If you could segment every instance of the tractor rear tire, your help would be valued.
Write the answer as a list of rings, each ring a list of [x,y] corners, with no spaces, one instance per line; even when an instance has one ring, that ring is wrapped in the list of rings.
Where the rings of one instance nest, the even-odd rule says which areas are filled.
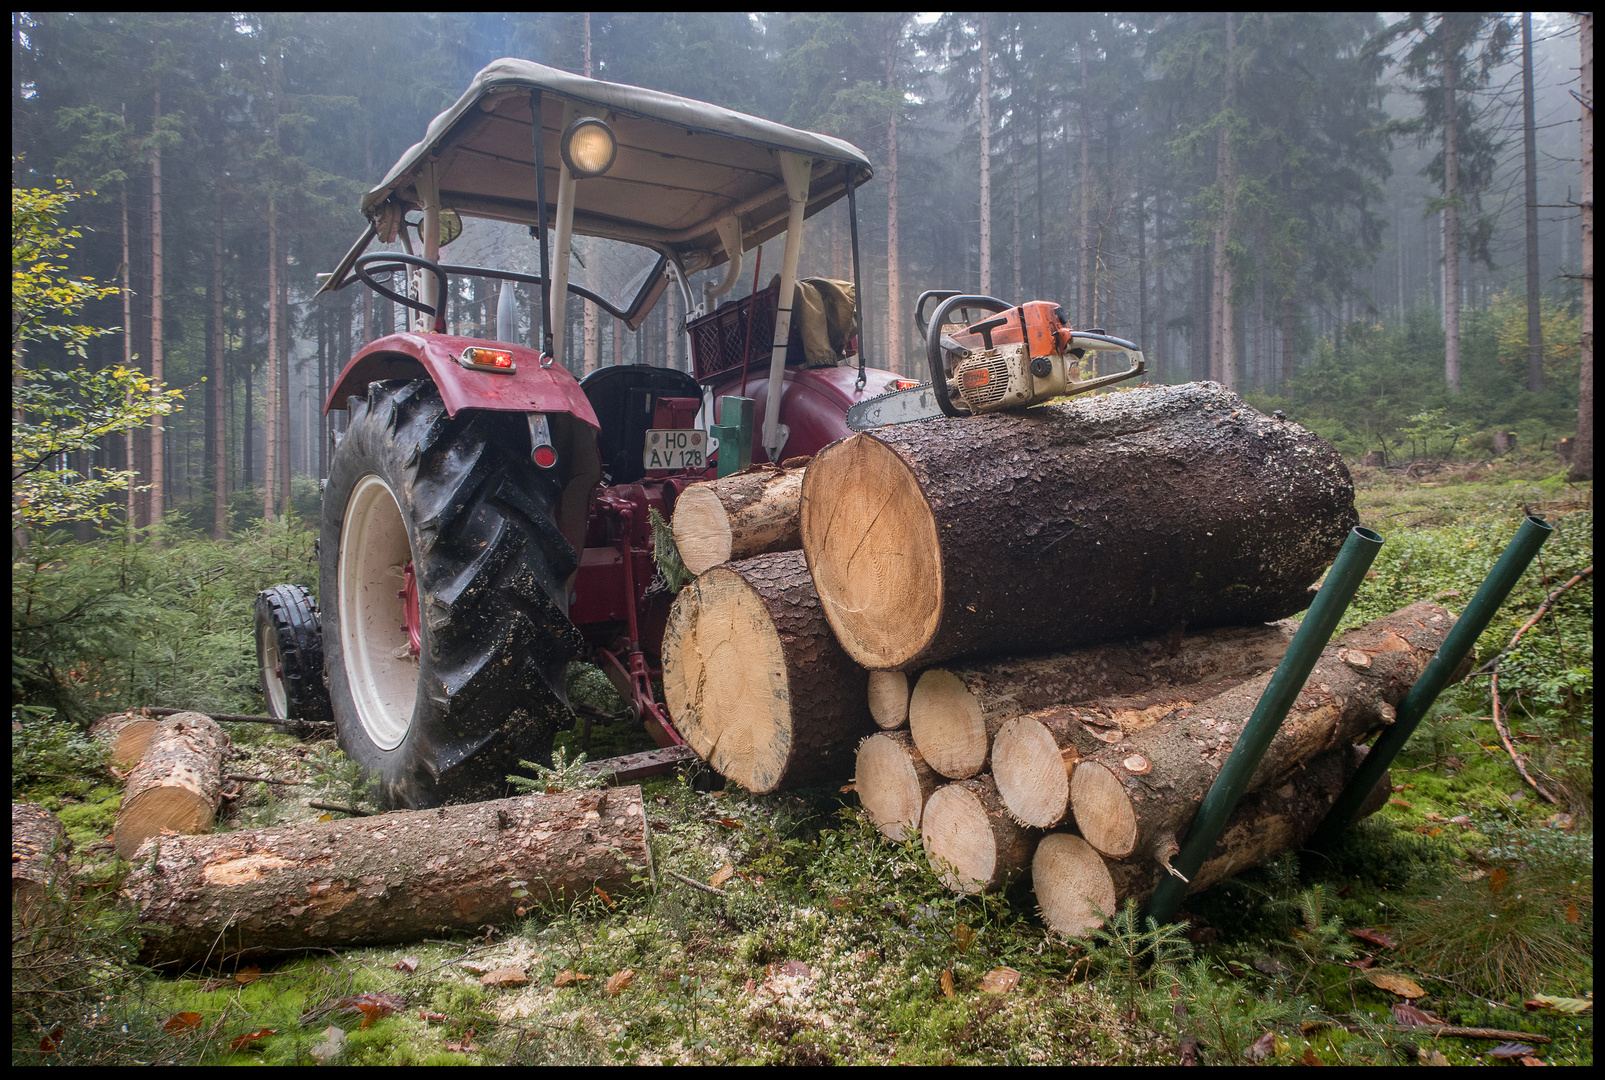
[[[370,383],[366,399],[350,398],[349,427],[334,452],[323,496],[320,561],[328,684],[340,746],[378,783],[380,799],[389,807],[413,809],[499,797],[520,760],[545,761],[557,731],[571,722],[564,690],[566,667],[583,643],[566,612],[567,582],[577,565],[577,553],[554,522],[562,478],[542,471],[530,461],[527,425],[522,414],[468,411],[449,418],[434,384],[421,380]],[[411,650],[404,597],[408,565],[416,579],[418,650]]]
[[[277,718],[327,724],[332,718],[329,694],[324,682],[322,638],[318,614],[309,591],[303,586],[284,584],[260,592],[255,600],[254,617],[258,665],[269,715]]]

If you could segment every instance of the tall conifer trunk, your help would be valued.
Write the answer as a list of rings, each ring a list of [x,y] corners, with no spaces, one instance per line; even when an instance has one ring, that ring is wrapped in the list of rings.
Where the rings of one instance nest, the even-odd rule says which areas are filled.
[[[1235,105],[1235,65],[1236,31],[1235,12],[1225,12],[1226,46],[1222,101],[1222,115],[1217,134],[1217,180],[1221,194],[1222,206],[1215,230],[1213,260],[1211,377],[1231,389],[1237,387],[1235,329],[1231,298],[1234,282],[1228,248],[1234,223],[1236,176],[1236,162],[1230,134],[1230,115]]]
[[[1460,391],[1460,232],[1457,200],[1459,192],[1457,76],[1458,43],[1450,37],[1445,47],[1444,74],[1444,193],[1443,228],[1444,327],[1446,339],[1446,380],[1451,393]]]
[[[1090,122],[1088,101],[1089,85],[1087,58],[1087,35],[1083,25],[1078,42],[1081,90],[1078,114],[1079,121],[1080,165],[1078,180],[1080,187],[1080,219],[1076,318],[1085,326],[1092,318],[1092,301],[1089,292],[1092,280],[1089,264],[1091,244]]]
[[[218,540],[226,539],[227,530],[227,411],[224,361],[227,330],[224,318],[224,293],[222,172],[215,177],[213,206],[214,220],[212,279],[212,321],[214,329],[211,359],[211,410],[215,417],[211,453],[214,509],[213,537]]]
[[[980,294],[990,295],[992,290],[991,277],[991,188],[990,165],[990,77],[989,22],[988,15],[983,12],[980,32],[981,66],[980,93]]]
[[[1580,14],[1580,62],[1582,184],[1581,203],[1581,260],[1582,305],[1578,425],[1570,476],[1574,480],[1591,480],[1593,476],[1592,407],[1593,317],[1594,313],[1593,280],[1594,252],[1593,245],[1594,231],[1592,197],[1593,129],[1592,113],[1593,91],[1592,11]]]
[[[279,327],[277,298],[278,292],[278,240],[275,196],[270,194],[268,201],[268,339],[266,368],[264,458],[264,521],[275,521],[275,491],[277,472],[278,397],[279,393],[277,356]]]
[[[134,369],[133,325],[127,182],[121,183],[121,231],[122,253],[121,273],[122,279],[124,365],[129,371]],[[138,526],[136,499],[136,489],[140,486],[138,482],[135,428],[131,426],[125,433],[125,469],[137,472],[125,489],[125,525],[131,530]]]
[[[151,216],[152,259],[151,320],[151,374],[153,383],[159,387],[164,379],[163,306],[163,281],[162,156],[159,138],[159,124],[161,116],[161,89],[159,79],[153,95],[152,197]],[[159,523],[165,510],[164,428],[162,413],[152,415],[150,431],[149,518],[151,524]]]
[[[1543,346],[1541,324],[1538,236],[1537,173],[1531,25],[1531,12],[1523,12],[1521,20],[1523,79],[1523,131],[1525,190],[1526,282],[1528,357],[1528,389],[1533,392],[1541,391],[1543,383]]]

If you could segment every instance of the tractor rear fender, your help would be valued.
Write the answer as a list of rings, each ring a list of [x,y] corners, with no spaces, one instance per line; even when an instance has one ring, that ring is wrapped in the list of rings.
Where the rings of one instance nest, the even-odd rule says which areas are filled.
[[[441,400],[450,417],[465,409],[530,413],[568,413],[599,431],[599,421],[576,379],[560,364],[542,368],[538,352],[521,346],[477,338],[404,332],[377,339],[357,353],[341,372],[326,401],[323,411],[346,410],[348,397],[366,398],[368,384],[381,380],[427,378],[439,389]],[[514,369],[510,374],[465,368],[460,361],[464,348],[473,346],[504,351],[512,355]]]

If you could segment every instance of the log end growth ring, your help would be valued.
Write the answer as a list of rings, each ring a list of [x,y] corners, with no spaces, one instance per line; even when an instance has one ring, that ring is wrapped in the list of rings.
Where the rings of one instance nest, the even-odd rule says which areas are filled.
[[[914,765],[905,751],[889,735],[877,734],[866,738],[858,750],[856,772],[858,794],[865,811],[881,833],[896,842],[902,842],[908,830],[918,832],[921,822],[924,792]]]
[[[114,846],[118,855],[131,860],[142,842],[166,829],[183,835],[203,834],[211,831],[215,818],[213,806],[205,796],[181,787],[155,787],[137,794],[119,815],[114,831]]]
[[[825,614],[844,650],[858,663],[873,670],[897,668],[910,661],[935,635],[941,615],[943,579],[935,520],[914,474],[895,450],[868,434],[857,434],[822,451],[809,466],[803,482],[801,523],[802,543]]]
[[[1071,803],[1077,825],[1083,837],[1100,852],[1115,858],[1123,858],[1131,854],[1137,844],[1138,826],[1136,810],[1122,780],[1101,762],[1087,761],[1079,764],[1070,780]]]
[[[1103,917],[1115,914],[1116,889],[1111,875],[1098,853],[1082,837],[1069,833],[1054,833],[1042,838],[1032,860],[1033,885],[1043,919],[1051,929],[1067,936],[1081,936],[1102,925]]]
[[[760,596],[736,573],[717,566],[682,591],[672,608],[664,640],[664,692],[673,720],[694,751],[722,775],[753,793],[767,793],[779,785],[792,748],[790,693],[785,656],[777,630]]]
[[[1050,732],[1039,722],[1029,717],[1016,717],[1004,723],[999,729],[992,748],[992,768],[1000,796],[1010,813],[1023,825],[1041,828],[1053,827],[1064,819],[1068,811],[1070,796],[1070,776],[1075,766],[1073,758],[1067,767],[1062,751]]]
[[[908,675],[900,671],[871,671],[868,678],[869,710],[878,727],[884,730],[891,730],[903,727],[908,722],[910,692]]]
[[[973,894],[983,892],[996,876],[998,852],[986,809],[976,794],[963,784],[948,784],[932,794],[924,809],[921,824],[922,841],[928,861],[944,885],[956,892]]]
[[[717,496],[705,485],[694,485],[685,489],[676,501],[672,525],[675,543],[683,563],[689,572],[698,576],[712,567],[729,560],[732,552],[732,532],[727,512]]]
[[[941,775],[954,779],[966,779],[981,771],[988,758],[988,732],[979,702],[960,678],[948,670],[933,668],[925,672],[916,683],[908,708],[911,735],[928,764]]]

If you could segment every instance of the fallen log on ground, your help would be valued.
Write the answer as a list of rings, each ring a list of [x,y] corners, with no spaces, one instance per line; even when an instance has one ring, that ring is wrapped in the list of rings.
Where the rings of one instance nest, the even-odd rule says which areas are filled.
[[[1146,633],[1278,620],[1309,604],[1309,586],[1333,559],[1357,519],[1350,476],[1333,447],[1299,425],[1266,417],[1215,383],[1196,383],[1080,398],[1008,414],[901,424],[857,434],[819,451],[806,472],[802,490],[801,540],[827,617],[848,654],[867,669],[909,669],[961,655],[1041,652]]]
[[[943,884],[956,892],[973,893],[996,890],[1028,865],[1040,831],[1024,829],[1006,813],[991,776],[985,774],[948,784],[936,790],[925,804],[921,819],[921,836],[927,860]]]
[[[908,675],[900,671],[871,671],[868,678],[868,697],[870,713],[878,727],[884,730],[895,730],[908,724],[911,687]]]
[[[813,783],[840,782],[850,774],[858,741],[875,730],[867,706],[867,673],[844,654],[826,623],[800,551],[767,554],[713,568],[682,589],[671,610],[662,645],[664,696],[675,724],[690,746],[719,773],[755,794]]]
[[[695,575],[723,562],[736,561],[771,552],[800,549],[798,525],[801,487],[805,470],[801,466],[785,469],[765,463],[719,479],[688,486],[676,500],[671,524],[675,542],[684,566]]]
[[[12,893],[14,914],[25,926],[31,924],[38,909],[52,897],[65,899],[70,888],[70,880],[67,856],[71,847],[61,823],[55,815],[41,806],[12,802]]]
[[[1296,850],[1309,839],[1363,759],[1366,747],[1344,747],[1317,756],[1280,785],[1246,795],[1228,819],[1220,838],[1189,884],[1192,894],[1283,853]],[[1102,915],[1113,915],[1129,898],[1145,904],[1167,872],[1155,860],[1141,856],[1119,861],[1102,856],[1080,836],[1070,832],[1054,832],[1041,839],[1032,862],[1033,885],[1044,920],[1054,931],[1078,936],[1102,924]],[[1385,805],[1391,791],[1391,774],[1385,774],[1361,809],[1360,817],[1369,816]]]
[[[880,831],[890,839],[901,842],[909,829],[918,834],[924,805],[930,797],[945,781],[926,764],[907,730],[880,731],[860,743],[856,761],[855,788],[865,812]]]
[[[1176,838],[1189,822],[1229,754],[1270,679],[1270,672],[1188,708],[1180,708],[1167,718],[1078,762],[1071,780],[1071,806],[1078,831],[1094,847],[1110,857],[1151,856],[1165,865],[1178,848]],[[1340,636],[1325,649],[1250,780],[1247,791],[1281,783],[1284,774],[1324,751],[1351,744],[1393,720],[1394,710],[1454,625],[1455,616],[1435,604],[1417,603]]]
[[[143,959],[158,965],[190,964],[264,952],[413,940],[446,930],[481,931],[487,925],[505,925],[537,905],[602,891],[627,892],[653,873],[641,789],[633,787],[532,796],[347,820],[267,828],[201,837],[152,837],[137,853],[123,890],[144,929]]]
[[[145,839],[166,830],[181,834],[196,834],[210,831],[221,802],[222,758],[229,741],[219,726],[204,714],[189,712],[174,715],[159,723],[142,757],[129,775],[119,807],[114,832],[114,846],[118,855],[129,859]]]
[[[1270,625],[1220,628],[1195,634],[1089,647],[1056,654],[953,663],[925,671],[918,679],[908,706],[910,728],[928,761],[938,772],[955,779],[973,775],[985,766],[994,737],[1005,720],[1022,713],[1059,705],[1143,694],[1161,687],[1219,682],[1216,693],[1239,681],[1274,668],[1297,629],[1289,622]]]
[[[90,736],[106,745],[110,761],[121,768],[129,768],[140,760],[159,722],[156,718],[129,712],[103,716],[92,723],[89,728]]]

